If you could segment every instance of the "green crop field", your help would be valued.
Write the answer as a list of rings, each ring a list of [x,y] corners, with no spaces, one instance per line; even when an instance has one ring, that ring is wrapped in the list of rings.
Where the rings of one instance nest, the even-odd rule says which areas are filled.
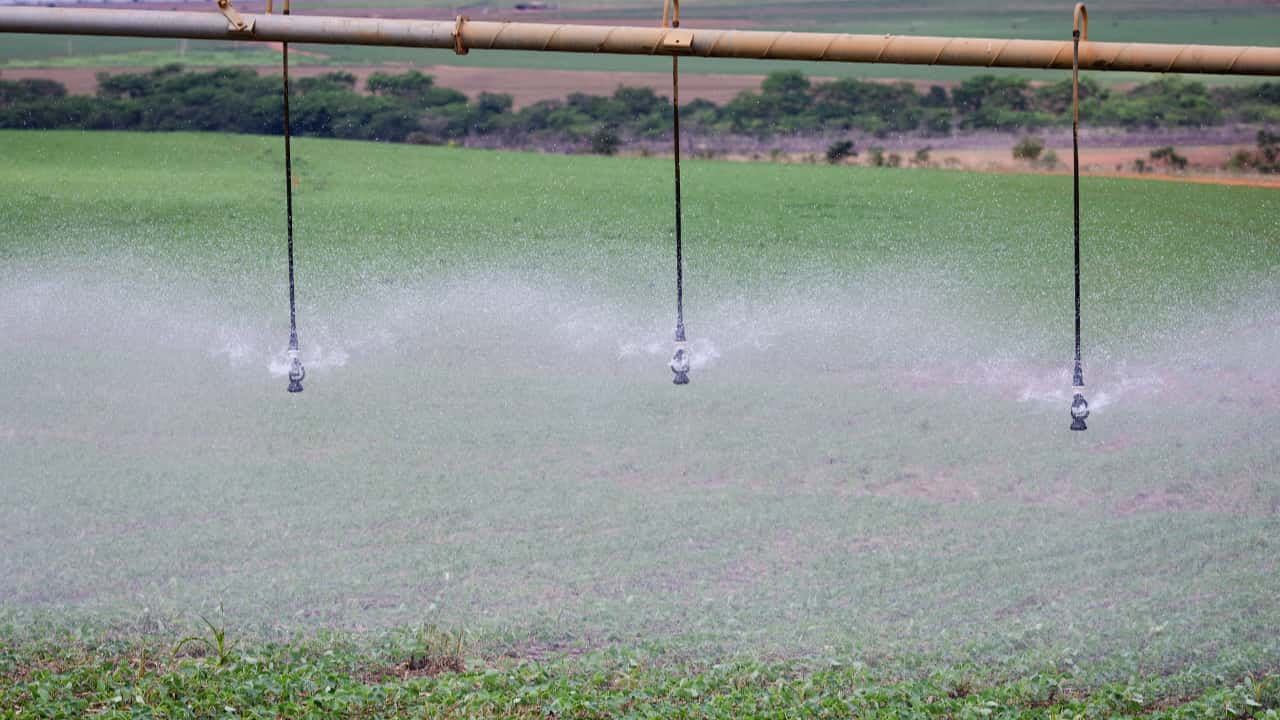
[[[307,391],[291,396],[282,373],[288,325],[280,139],[223,135],[1,132],[0,137],[0,699],[0,717],[468,717],[485,716],[666,717],[1275,717],[1280,707],[1280,443],[1280,194],[1271,189],[1083,178],[1085,376],[1094,410],[1088,433],[1069,433],[1071,333],[1071,190],[1069,177],[704,161],[685,162],[686,317],[695,360],[691,385],[674,388],[668,368],[675,299],[669,160],[575,157],[301,139],[295,142],[299,323]],[[463,658],[468,670],[428,678],[415,657]],[[222,652],[202,617],[227,634]]]

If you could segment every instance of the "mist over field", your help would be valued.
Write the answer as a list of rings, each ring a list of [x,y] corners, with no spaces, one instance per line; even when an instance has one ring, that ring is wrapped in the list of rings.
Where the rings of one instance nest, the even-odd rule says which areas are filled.
[[[371,634],[418,623],[463,630],[478,654],[527,656],[653,644],[674,655],[829,658],[910,668],[934,660],[980,663],[1001,673],[1075,664],[1098,679],[1201,665],[1232,672],[1278,660],[1276,534],[1280,500],[1280,269],[1269,191],[1086,180],[1085,377],[1093,412],[1088,433],[1070,433],[1069,185],[1058,177],[972,177],[955,173],[689,164],[686,315],[694,357],[690,386],[672,387],[668,368],[674,308],[664,164],[300,142],[298,316],[306,392],[285,393],[287,313],[282,237],[264,139],[262,167],[219,160],[211,138],[115,136],[88,146],[68,135],[34,149],[26,135],[0,137],[13,164],[0,189],[0,445],[0,613],[20,623],[44,619],[166,633],[211,616],[251,638],[336,629]],[[98,153],[115,160],[91,176],[67,171]]]

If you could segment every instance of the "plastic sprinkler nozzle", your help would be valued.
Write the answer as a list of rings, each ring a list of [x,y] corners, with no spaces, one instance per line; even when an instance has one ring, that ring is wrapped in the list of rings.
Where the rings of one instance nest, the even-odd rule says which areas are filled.
[[[293,393],[303,392],[302,380],[306,377],[305,369],[301,363],[298,354],[298,349],[292,346],[289,351],[290,363],[288,392]]]
[[[1070,428],[1073,431],[1083,431],[1087,429],[1085,420],[1090,414],[1088,404],[1083,394],[1083,386],[1077,386],[1073,388],[1074,395],[1070,410],[1072,420],[1072,424]]]
[[[683,342],[677,342],[674,354],[670,362],[669,366],[674,374],[673,384],[682,385],[689,383],[688,373],[690,369],[690,356],[688,350]]]
[[[1089,415],[1089,406],[1083,395],[1084,389],[1084,384],[1082,368],[1077,349],[1077,358],[1074,366],[1072,383],[1073,387],[1073,399],[1070,412],[1073,421],[1070,429],[1074,431],[1083,431],[1088,428],[1084,421]]]

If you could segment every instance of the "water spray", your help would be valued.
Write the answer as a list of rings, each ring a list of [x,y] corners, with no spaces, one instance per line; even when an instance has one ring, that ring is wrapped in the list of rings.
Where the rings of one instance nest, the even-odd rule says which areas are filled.
[[[1073,23],[1072,105],[1073,109],[1073,176],[1074,270],[1075,350],[1072,386],[1073,398],[1070,409],[1072,420],[1071,431],[1083,431],[1087,429],[1085,421],[1089,415],[1089,407],[1083,393],[1084,385],[1082,366],[1081,331],[1080,248],[1079,140],[1079,91],[1078,87],[1079,65],[1079,47],[1082,39],[1087,40],[1087,11],[1084,3],[1078,3],[1075,7]]]
[[[289,109],[288,42],[283,42],[282,47],[283,91],[283,126],[286,185],[287,249],[289,305],[290,315],[290,333],[288,351],[290,361],[288,393],[296,393],[303,391],[302,381],[307,374],[300,360],[296,315],[294,257],[294,237],[292,191],[291,139]],[[290,15],[289,0],[284,0],[283,15]],[[267,13],[271,14],[271,0],[268,0]]]
[[[676,348],[670,364],[676,384],[687,384],[690,364],[683,315],[683,267],[678,79],[678,56],[895,64],[1072,70],[1075,297],[1075,357],[1071,413],[1073,430],[1085,430],[1089,410],[1084,395],[1081,344],[1079,214],[1079,101],[1078,74],[1082,65],[1080,42],[1087,39],[1087,13],[1083,4],[1076,5],[1072,42],[1005,38],[925,37],[700,29],[695,33],[679,29],[679,0],[666,0],[662,28],[470,21],[462,15],[452,22],[399,19],[336,17],[290,17],[287,0],[282,16],[272,16],[270,0],[265,15],[240,14],[228,0],[216,0],[221,14],[179,11],[164,13],[137,10],[0,6],[0,33],[15,33],[200,39],[242,42],[281,42],[283,47],[284,121],[290,312],[290,392],[301,392],[305,371],[298,357],[294,271],[288,75],[288,42],[449,49],[464,55],[467,49],[672,56],[676,243]],[[1087,42],[1083,64],[1086,70],[1280,76],[1280,47],[1263,47]]]
[[[678,62],[680,49],[691,47],[691,35],[675,32],[664,36],[663,46],[672,53],[674,192],[676,275],[676,307],[675,350],[669,366],[674,375],[673,384],[682,385],[689,383],[690,362],[683,313],[683,266],[682,233],[681,171],[680,167],[681,152],[678,85],[679,69]],[[667,0],[664,4],[662,27],[678,31],[679,25],[679,0]]]

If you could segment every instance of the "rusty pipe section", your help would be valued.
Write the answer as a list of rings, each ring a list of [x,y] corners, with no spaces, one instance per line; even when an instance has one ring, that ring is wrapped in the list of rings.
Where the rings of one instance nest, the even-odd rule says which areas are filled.
[[[1072,42],[1062,41],[689,29],[472,21],[452,22],[315,16],[244,14],[247,29],[237,29],[216,13],[33,7],[0,7],[0,32],[151,37],[328,44],[393,46],[444,49],[485,49],[645,55],[683,54],[706,57],[1045,69],[1071,69]],[[1280,48],[1263,47],[1087,42],[1080,43],[1080,70],[1094,70],[1280,76]],[[682,34],[672,42],[665,42],[670,33]]]

